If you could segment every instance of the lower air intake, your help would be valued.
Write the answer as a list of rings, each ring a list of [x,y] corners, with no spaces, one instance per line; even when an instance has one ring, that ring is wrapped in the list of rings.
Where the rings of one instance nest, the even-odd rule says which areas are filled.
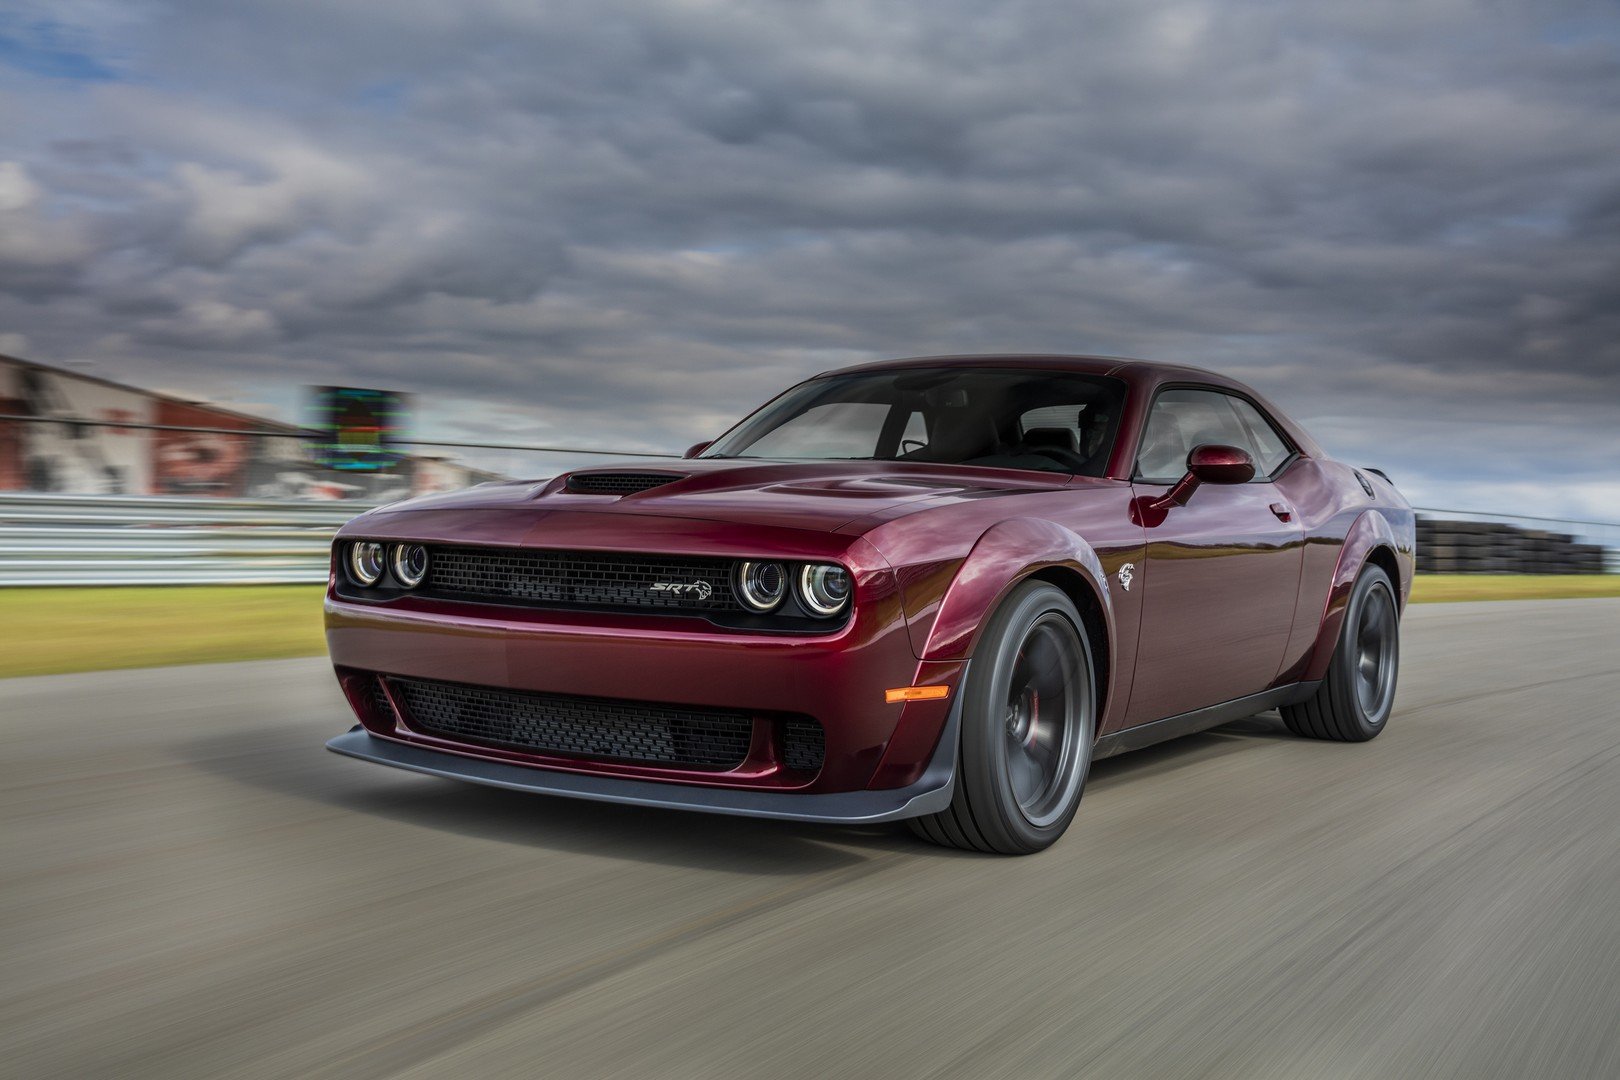
[[[748,714],[723,710],[707,710],[606,699],[534,693],[448,683],[394,678],[388,681],[411,726],[427,734],[536,753],[684,767],[735,768],[747,757],[754,723]]]
[[[808,719],[791,719],[783,723],[783,759],[788,768],[798,771],[814,773],[819,771],[823,763],[825,753],[824,744],[824,731],[818,722]]]

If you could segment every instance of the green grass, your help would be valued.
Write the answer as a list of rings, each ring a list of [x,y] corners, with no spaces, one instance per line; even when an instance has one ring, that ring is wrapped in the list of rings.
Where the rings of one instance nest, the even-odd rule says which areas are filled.
[[[1620,597],[1620,574],[1558,575],[1514,575],[1420,574],[1415,578],[1411,600],[1415,603],[1523,599],[1561,599],[1607,597]]]
[[[268,586],[163,586],[112,588],[0,588],[0,624],[5,630],[0,656],[0,677],[107,669],[319,655],[324,652],[321,586],[276,585]],[[1602,597],[1620,597],[1620,574],[1556,576],[1504,575],[1418,575],[1413,592],[1413,602]]]
[[[0,627],[4,627],[4,648],[0,650],[0,677],[167,665],[317,655],[325,651],[322,618],[323,585],[268,585],[264,586],[169,586],[0,589]]]

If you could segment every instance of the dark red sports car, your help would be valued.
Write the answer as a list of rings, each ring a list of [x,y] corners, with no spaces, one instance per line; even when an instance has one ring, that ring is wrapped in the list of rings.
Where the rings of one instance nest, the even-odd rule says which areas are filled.
[[[1412,509],[1382,474],[1329,461],[1308,435],[1246,386],[1206,371],[1099,357],[981,356],[899,360],[828,373],[793,388],[682,461],[584,469],[546,481],[500,483],[388,506],[357,517],[337,537],[326,614],[331,658],[360,725],[327,744],[336,752],[406,769],[528,791],[639,804],[821,822],[907,821],[940,844],[1012,854],[1049,846],[1075,814],[1092,760],[1276,708],[1296,734],[1360,742],[1383,730],[1396,690],[1399,621],[1415,565]]]

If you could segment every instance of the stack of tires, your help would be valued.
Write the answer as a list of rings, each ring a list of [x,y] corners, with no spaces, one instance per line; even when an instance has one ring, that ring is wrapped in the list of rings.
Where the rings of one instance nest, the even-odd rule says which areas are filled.
[[[1605,551],[1600,545],[1577,543],[1570,534],[1520,528],[1502,523],[1458,521],[1419,517],[1417,524],[1418,573],[1501,574],[1588,574],[1605,572]]]

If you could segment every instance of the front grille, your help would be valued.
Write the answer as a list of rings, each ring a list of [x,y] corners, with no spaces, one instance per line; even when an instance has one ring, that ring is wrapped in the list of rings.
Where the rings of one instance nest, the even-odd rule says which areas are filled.
[[[426,590],[441,598],[586,608],[633,610],[682,610],[709,613],[739,613],[744,610],[731,589],[731,560],[700,557],[669,557],[587,552],[473,547],[433,547]]]
[[[810,719],[790,719],[783,723],[783,760],[790,769],[808,772],[818,772],[824,761],[824,732],[819,723]]]
[[[754,722],[747,713],[476,687],[450,683],[392,678],[388,681],[410,724],[425,733],[521,750],[572,757],[603,758],[651,764],[733,769],[747,757]]]
[[[647,472],[588,472],[571,474],[567,482],[567,491],[584,494],[625,495],[652,489],[685,478],[682,474]]]

